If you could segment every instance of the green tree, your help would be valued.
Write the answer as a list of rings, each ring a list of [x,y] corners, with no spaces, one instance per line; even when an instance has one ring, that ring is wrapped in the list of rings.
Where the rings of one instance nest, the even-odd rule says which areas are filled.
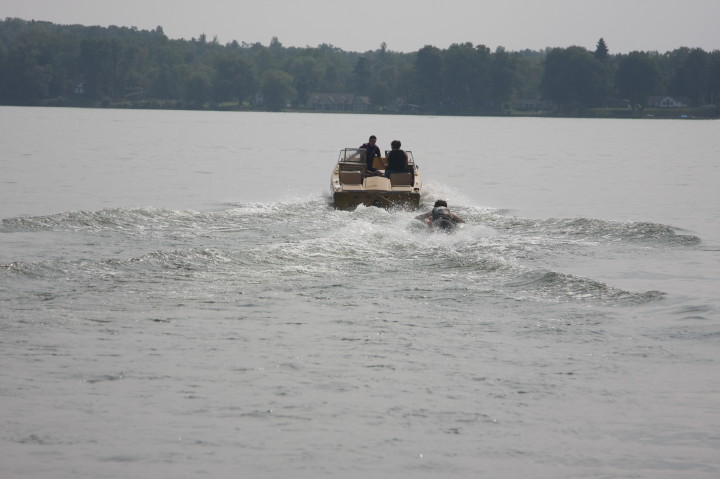
[[[428,85],[428,89],[445,92],[442,99],[444,111],[463,113],[473,111],[476,106],[475,102],[478,98],[477,89],[484,80],[479,78],[477,51],[471,43],[453,44],[446,50],[442,52],[442,62],[443,74],[435,80],[442,83],[441,87]],[[429,64],[427,68],[432,68]]]
[[[224,52],[216,55],[215,59],[213,63],[214,71],[212,84],[213,88],[213,97],[216,102],[229,101],[237,101],[241,103],[246,98],[254,91],[256,83],[252,66],[245,60],[236,55],[230,54]]]
[[[293,86],[293,77],[285,72],[277,70],[270,70],[265,73],[263,77],[261,90],[265,104],[271,111],[281,111],[291,99],[295,96],[296,92]]]
[[[181,68],[176,65],[163,65],[155,69],[153,74],[149,80],[149,94],[152,98],[164,100],[179,99],[182,88],[181,76],[180,72]]]
[[[629,99],[633,108],[642,108],[647,98],[655,93],[660,83],[660,72],[656,58],[650,54],[642,52],[634,51],[623,57],[620,61],[615,77],[615,87],[622,96]]]
[[[315,57],[303,55],[291,60],[287,71],[293,78],[293,87],[297,93],[297,97],[300,102],[305,102],[311,93],[316,92],[320,89],[322,73],[320,62]]]
[[[371,106],[380,107],[384,107],[388,105],[392,101],[391,93],[390,89],[387,83],[378,83],[380,82],[374,84],[371,88],[370,95],[370,100]]]
[[[516,72],[518,80],[516,87],[516,94],[518,98],[531,99],[538,99],[542,96],[540,86],[543,73],[544,51],[523,50],[517,53],[518,57],[517,70]]]
[[[515,95],[516,87],[519,81],[517,74],[519,57],[516,55],[508,53],[504,48],[498,47],[493,57],[492,66],[492,94],[493,102],[498,106],[502,105],[511,101]]]
[[[574,46],[565,49],[559,48],[551,49],[546,56],[541,87],[546,96],[559,105],[561,111],[570,112],[598,105],[602,96],[603,88],[603,71],[599,62],[585,48]]]
[[[413,96],[412,101],[426,107],[433,108],[440,106],[444,96],[443,85],[443,60],[441,52],[438,48],[431,46],[425,46],[417,52],[414,67],[414,82],[416,86],[413,92]]]
[[[368,59],[364,56],[358,57],[358,59],[353,70],[354,88],[354,93],[361,95],[366,95],[368,94],[371,81],[371,68]]]
[[[84,84],[86,95],[92,99],[99,99],[103,97],[113,98],[115,94],[116,69],[118,62],[117,56],[119,51],[118,40],[107,38],[88,38],[81,41],[81,57],[83,62],[84,72]]]
[[[596,44],[596,48],[594,53],[594,57],[598,60],[605,60],[609,58],[609,50],[606,43],[603,38],[600,38]]]
[[[183,99],[187,107],[197,109],[203,108],[207,102],[211,100],[212,96],[212,89],[209,77],[205,72],[199,71],[193,71],[188,76],[184,83],[183,94]]]
[[[609,49],[604,39],[600,38],[597,43],[593,56],[599,63],[601,66],[601,72],[600,85],[601,95],[604,100],[610,97],[613,90],[613,81],[616,69],[616,63],[614,62],[609,54]]]
[[[0,86],[2,86],[2,95],[6,104],[17,105],[30,105],[37,104],[43,99],[48,97],[52,78],[52,67],[43,63],[40,50],[32,44],[19,43],[12,46],[5,56],[4,64],[0,70]]]
[[[710,104],[716,105],[720,105],[720,50],[715,50],[709,54],[708,64],[709,72],[709,94]],[[720,106],[718,109],[720,114]]]
[[[372,86],[370,92],[370,99],[371,107],[385,107],[391,105],[396,98],[403,95],[398,93],[397,89],[398,85],[398,67],[392,64],[388,64],[378,71],[377,80]]]
[[[694,105],[701,105],[709,102],[710,98],[710,80],[708,54],[701,49],[697,48],[693,49],[681,48],[672,53],[676,58],[676,66],[673,73],[669,87],[669,94],[689,98]]]

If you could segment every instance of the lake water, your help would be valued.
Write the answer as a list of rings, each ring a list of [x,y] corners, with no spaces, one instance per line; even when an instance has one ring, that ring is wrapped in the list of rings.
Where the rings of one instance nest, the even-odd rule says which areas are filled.
[[[656,121],[0,108],[0,476],[44,478],[196,477],[327,478],[516,477],[533,478],[718,478],[720,465],[720,123],[713,121]],[[361,207],[354,211],[336,211],[330,206],[329,175],[340,148],[359,146],[372,133],[385,150],[396,137],[413,153],[426,181],[423,210],[440,197],[469,224],[456,235],[430,235],[410,212]]]

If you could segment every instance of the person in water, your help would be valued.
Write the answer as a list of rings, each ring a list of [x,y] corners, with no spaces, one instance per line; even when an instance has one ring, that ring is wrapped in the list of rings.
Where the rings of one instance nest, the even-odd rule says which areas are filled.
[[[369,176],[377,175],[377,169],[373,167],[374,158],[382,156],[380,149],[376,144],[377,139],[375,135],[371,135],[367,143],[365,143],[358,148],[366,150],[366,159],[367,169]]]
[[[401,148],[401,143],[398,139],[391,142],[391,150],[387,156],[387,161],[388,163],[385,171],[385,175],[388,179],[392,173],[403,173],[408,171],[408,155]]]
[[[466,223],[463,219],[450,211],[447,205],[447,202],[443,200],[437,200],[434,205],[433,209],[429,212],[416,216],[416,219],[423,221],[428,227],[446,230],[454,229],[457,223]]]

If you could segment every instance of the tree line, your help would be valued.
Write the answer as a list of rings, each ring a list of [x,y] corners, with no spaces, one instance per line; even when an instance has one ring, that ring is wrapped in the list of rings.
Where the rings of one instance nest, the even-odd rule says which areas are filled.
[[[573,114],[595,108],[622,105],[641,112],[649,96],[665,95],[683,98],[693,107],[716,105],[720,91],[720,52],[684,47],[665,53],[637,51],[626,54],[611,54],[605,41],[599,38],[594,51],[578,46],[512,52],[469,43],[454,44],[444,50],[428,45],[413,53],[393,52],[383,43],[375,50],[361,53],[344,51],[327,43],[314,47],[284,47],[276,37],[267,45],[232,42],[223,45],[203,35],[189,40],[169,40],[160,26],[153,30],[139,30],[133,27],[65,25],[10,18],[0,22],[0,105],[70,105],[181,108],[259,108],[272,110],[309,108],[310,93],[348,93],[369,98],[371,111],[415,111],[440,114],[496,114],[509,110],[518,99],[546,100],[558,114]]]

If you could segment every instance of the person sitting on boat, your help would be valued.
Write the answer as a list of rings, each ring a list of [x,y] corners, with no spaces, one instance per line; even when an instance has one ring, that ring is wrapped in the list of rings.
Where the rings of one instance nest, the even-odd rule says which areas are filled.
[[[434,205],[433,209],[429,212],[416,216],[416,219],[423,221],[428,227],[446,230],[454,229],[457,223],[466,223],[463,219],[450,211],[447,205],[447,202],[443,200],[437,200]]]
[[[391,142],[391,150],[387,156],[387,166],[385,171],[385,175],[388,179],[392,173],[403,173],[409,171],[408,160],[408,155],[401,148],[401,143],[398,139]]]
[[[377,157],[381,157],[381,152],[379,148],[376,144],[377,139],[375,135],[371,135],[367,143],[365,143],[358,148],[366,150],[366,160],[368,176],[377,176],[380,174],[377,169],[373,167],[374,159]]]

